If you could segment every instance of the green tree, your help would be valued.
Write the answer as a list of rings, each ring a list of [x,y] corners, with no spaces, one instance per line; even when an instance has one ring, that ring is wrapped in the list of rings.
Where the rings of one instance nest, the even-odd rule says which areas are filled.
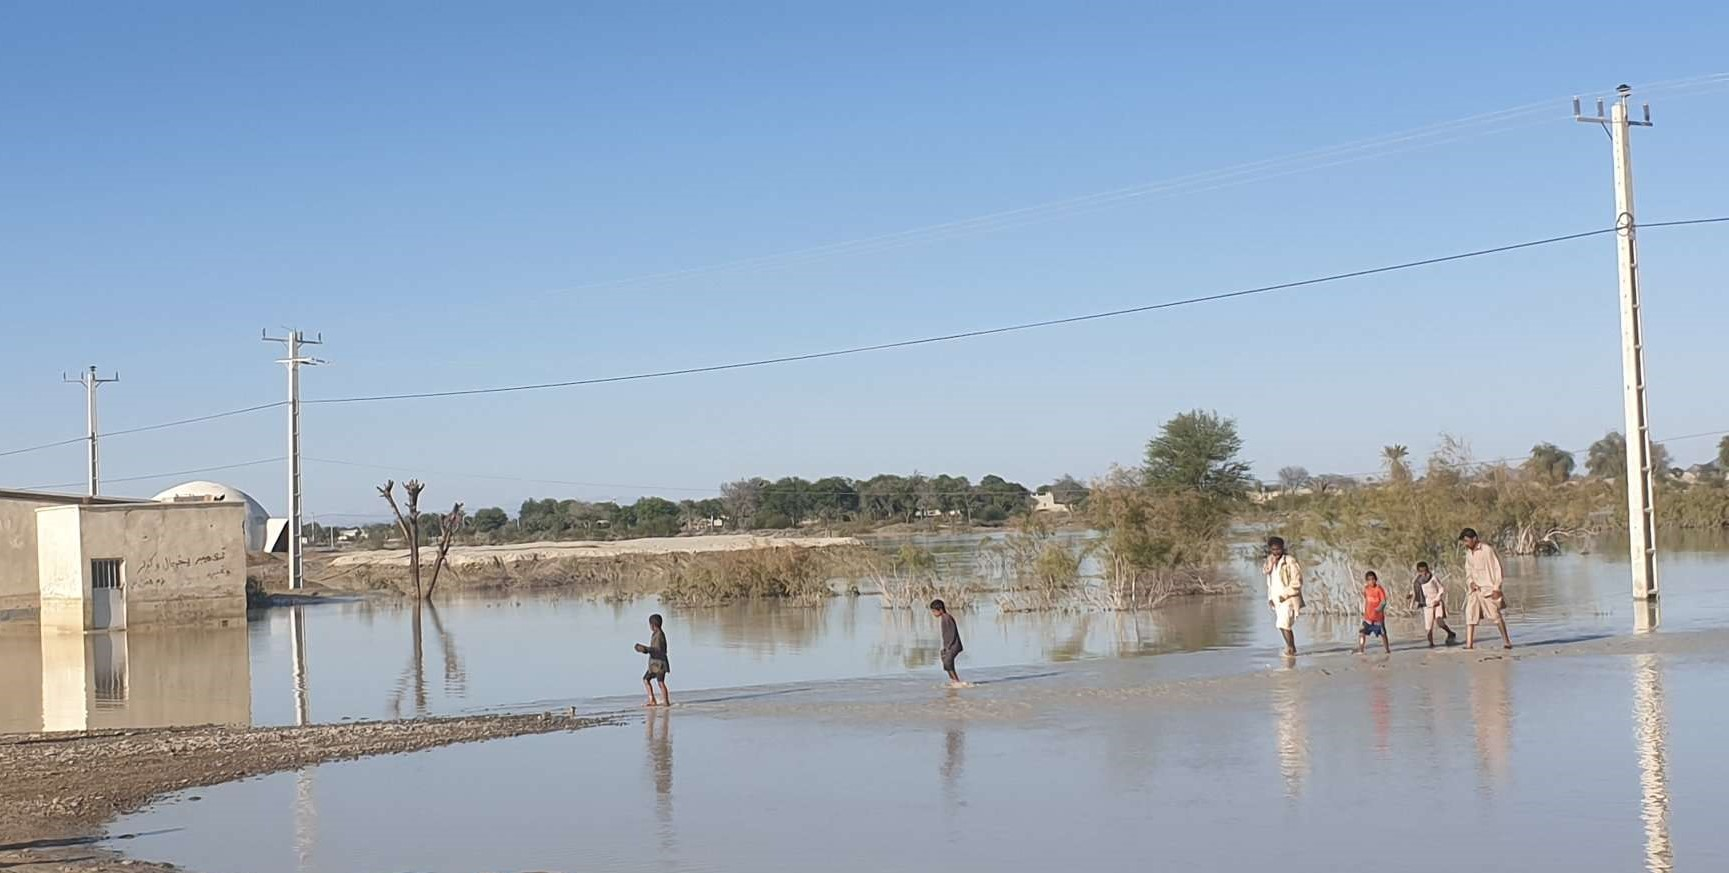
[[[1222,417],[1211,411],[1195,410],[1177,415],[1164,425],[1160,434],[1149,441],[1146,451],[1145,478],[1148,486],[1161,491],[1198,493],[1206,496],[1235,500],[1244,496],[1252,484],[1247,463],[1237,460],[1243,445],[1234,420]]]
[[[494,507],[480,509],[475,512],[472,518],[472,523],[475,530],[480,533],[487,534],[503,529],[509,522],[508,516],[502,508]]]
[[[1720,441],[1718,445],[1717,462],[1719,466],[1719,471],[1729,476],[1729,436],[1725,436]]]
[[[806,518],[813,506],[812,484],[802,478],[788,476],[762,487],[760,491],[761,508],[765,512],[784,517],[791,522],[790,526],[796,526]]]
[[[629,529],[633,532],[649,536],[670,536],[676,534],[680,527],[681,513],[679,505],[661,497],[647,496],[639,499],[629,509]]]
[[[1538,481],[1550,484],[1559,484],[1569,480],[1575,469],[1575,460],[1573,454],[1561,449],[1552,443],[1545,442],[1535,445],[1523,466],[1526,473]]]
[[[1617,431],[1611,431],[1588,448],[1586,467],[1589,474],[1596,478],[1616,480],[1624,478],[1627,464],[1627,444],[1625,436]],[[1671,463],[1667,450],[1661,444],[1653,443],[1651,447],[1651,462],[1655,478],[1662,479],[1669,477]]]
[[[848,519],[858,514],[860,498],[856,485],[852,480],[844,477],[828,477],[811,482],[810,493],[812,510],[817,517],[833,522]]]

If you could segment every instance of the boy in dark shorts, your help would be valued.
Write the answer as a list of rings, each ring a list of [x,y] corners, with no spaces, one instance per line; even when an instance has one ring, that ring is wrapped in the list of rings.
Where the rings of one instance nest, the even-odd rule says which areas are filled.
[[[648,697],[645,705],[649,707],[660,705],[671,707],[670,697],[664,678],[671,672],[667,656],[667,644],[666,637],[662,628],[663,620],[661,614],[652,614],[648,620],[651,631],[651,638],[648,644],[637,644],[634,649],[639,653],[648,655],[649,659],[648,668],[643,677],[643,681]],[[662,702],[657,703],[653,682],[659,682]]]
[[[1365,652],[1367,639],[1370,635],[1380,637],[1383,641],[1385,651],[1390,654],[1390,640],[1387,635],[1385,625],[1385,612],[1387,592],[1379,583],[1377,573],[1370,571],[1365,574],[1364,605],[1364,619],[1360,632],[1359,645],[1356,651],[1360,654]]]
[[[965,686],[956,673],[955,659],[964,649],[955,619],[947,612],[945,603],[940,599],[935,599],[929,605],[932,615],[940,620],[942,647],[940,651],[942,666],[948,676],[952,687],[961,687]]]

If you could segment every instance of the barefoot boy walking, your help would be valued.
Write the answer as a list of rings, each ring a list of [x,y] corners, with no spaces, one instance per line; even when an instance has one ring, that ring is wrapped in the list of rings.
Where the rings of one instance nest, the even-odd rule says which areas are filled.
[[[1357,654],[1365,653],[1368,636],[1377,636],[1382,639],[1385,651],[1390,654],[1390,640],[1386,633],[1385,614],[1387,592],[1379,583],[1377,573],[1370,571],[1365,574],[1364,603],[1364,616],[1357,649]]]
[[[649,657],[648,668],[643,677],[643,683],[647,692],[646,706],[651,707],[662,705],[670,707],[670,696],[665,680],[670,671],[667,655],[667,640],[662,628],[663,620],[661,614],[652,614],[648,620],[652,632],[649,644],[638,644],[634,647],[638,653],[645,654]],[[653,682],[658,682],[660,687],[661,702],[657,703]]]

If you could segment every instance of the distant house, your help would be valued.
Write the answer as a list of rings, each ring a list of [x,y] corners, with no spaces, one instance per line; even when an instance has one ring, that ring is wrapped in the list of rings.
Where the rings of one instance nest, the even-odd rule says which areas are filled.
[[[1055,513],[1067,513],[1072,510],[1069,506],[1058,501],[1054,494],[1047,492],[1034,494],[1034,512]]]
[[[1681,472],[1679,476],[1680,481],[1686,484],[1697,484],[1701,482],[1708,482],[1717,480],[1721,474],[1718,462],[1714,462],[1693,465]]]

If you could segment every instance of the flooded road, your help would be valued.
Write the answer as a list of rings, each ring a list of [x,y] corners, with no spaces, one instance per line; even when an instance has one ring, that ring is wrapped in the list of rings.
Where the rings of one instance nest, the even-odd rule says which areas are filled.
[[[206,723],[275,724],[481,712],[523,707],[609,707],[640,689],[641,660],[630,646],[647,638],[646,615],[657,610],[666,613],[675,691],[934,672],[939,643],[936,625],[921,611],[883,610],[875,597],[836,597],[819,610],[756,602],[709,609],[662,608],[651,600],[621,604],[541,595],[449,601],[418,612],[399,602],[351,602],[264,611],[243,627],[62,637],[25,628],[0,628],[0,732]],[[1225,651],[1201,670],[1227,672],[1278,645],[1263,603],[1254,595],[1174,602],[1147,613],[997,613],[988,595],[958,617],[967,646],[962,671],[1089,659]],[[1607,544],[1600,553],[1507,561],[1514,635],[1627,632],[1635,625],[1624,550]],[[1669,543],[1662,559],[1663,626],[1670,630],[1729,626],[1729,540],[1719,537]],[[1305,615],[1298,633],[1305,644],[1354,640],[1356,617]],[[977,536],[925,539],[952,573],[966,572],[976,562]],[[1418,637],[1416,622],[1394,618],[1390,628],[1396,642]],[[1389,584],[1399,596],[1403,580],[1388,571]],[[1241,567],[1247,585],[1258,586],[1250,567]]]
[[[357,870],[874,871],[927,867],[954,870],[1355,869],[1364,862],[1400,870],[1519,869],[1710,871],[1729,865],[1729,836],[1719,826],[1729,795],[1729,763],[1717,740],[1729,663],[1721,636],[1683,652],[1614,654],[1590,641],[1540,640],[1515,660],[1488,653],[1396,651],[1393,658],[1317,653],[1296,670],[1266,665],[1233,676],[1177,681],[1148,679],[1154,659],[1097,660],[1033,669],[981,671],[976,687],[953,692],[922,677],[895,677],[759,689],[649,713],[634,724],[331,765],[204,790],[116,823],[112,832],[145,834],[113,847],[202,870],[292,873]]]

